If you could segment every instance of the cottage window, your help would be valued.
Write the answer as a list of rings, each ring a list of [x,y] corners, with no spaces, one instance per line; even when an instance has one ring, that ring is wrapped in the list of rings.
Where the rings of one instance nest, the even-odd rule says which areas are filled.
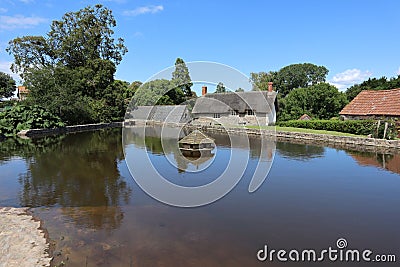
[[[231,110],[231,115],[238,115],[238,110]]]
[[[247,115],[255,115],[253,110],[249,110],[251,109],[247,110]]]
[[[220,114],[216,113],[214,113],[214,118],[220,118]]]

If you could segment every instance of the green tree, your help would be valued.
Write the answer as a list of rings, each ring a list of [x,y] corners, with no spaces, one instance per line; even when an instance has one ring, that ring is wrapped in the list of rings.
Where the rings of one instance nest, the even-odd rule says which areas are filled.
[[[189,76],[189,71],[185,63],[182,58],[177,58],[175,64],[175,69],[173,73],[172,74],[172,82],[174,82],[176,86],[180,87],[180,88],[183,92],[184,93],[186,98],[192,98],[192,93],[191,88],[193,84],[191,81],[190,74]]]
[[[129,100],[133,97],[135,93],[143,83],[140,81],[135,81],[131,83],[127,88],[125,95],[124,94],[125,99],[129,99]]]
[[[393,77],[389,79],[385,78],[384,76],[378,79],[376,78],[370,78],[360,84],[356,84],[348,88],[345,93],[347,97],[348,101],[350,101],[356,97],[362,90],[386,90],[391,89],[400,88],[400,75],[397,76],[399,77]]]
[[[164,79],[158,79],[146,83],[141,86],[139,90],[137,90],[133,98],[134,106],[153,105],[166,105],[181,104],[184,100],[185,97],[183,92],[180,87],[176,87],[174,82]]]
[[[244,92],[244,89],[239,87],[235,92]]]
[[[260,90],[268,90],[268,82],[273,82],[275,89],[280,92],[280,96],[284,97],[292,90],[298,88],[305,88],[316,84],[321,83],[326,81],[326,77],[329,72],[327,68],[323,66],[319,66],[309,63],[304,63],[300,64],[294,64],[286,66],[282,68],[277,72],[272,71],[265,73],[266,72],[255,73],[251,73],[251,80],[253,84],[253,89],[257,88]]]
[[[0,98],[7,98],[13,96],[14,92],[16,88],[16,84],[15,81],[10,75],[3,72],[0,72]]]
[[[298,88],[291,91],[281,102],[279,118],[281,120],[290,120],[297,119],[305,113],[319,119],[329,119],[338,115],[340,111],[348,102],[344,93],[340,92],[337,88],[327,83],[319,83],[306,88]]]
[[[276,77],[277,73],[278,72],[272,71],[268,72],[264,72],[252,73],[249,75],[251,75],[250,80],[253,86],[253,90],[258,90],[267,91],[268,89],[268,82],[274,82],[276,81]]]
[[[219,82],[217,85],[215,93],[223,93],[227,92],[226,88],[222,82]]]
[[[122,113],[119,99],[116,92],[120,92],[121,83],[116,86],[114,79],[117,64],[119,64],[127,50],[121,38],[116,41],[113,37],[114,32],[112,28],[116,26],[116,22],[110,10],[99,4],[93,7],[89,6],[76,12],[66,13],[61,20],[52,22],[50,31],[45,37],[39,36],[27,36],[10,41],[7,51],[14,56],[13,71],[21,74],[30,90],[28,99],[31,103],[47,107],[69,124],[114,120]],[[110,90],[117,90],[111,94]]]

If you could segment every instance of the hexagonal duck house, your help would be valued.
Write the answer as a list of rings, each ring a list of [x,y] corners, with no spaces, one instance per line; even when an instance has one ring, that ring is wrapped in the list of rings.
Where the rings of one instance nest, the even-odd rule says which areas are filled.
[[[184,156],[191,157],[196,157],[205,156],[209,157],[214,155],[210,152],[215,148],[214,140],[198,130],[196,130],[184,137],[178,142],[180,151],[181,151]]]

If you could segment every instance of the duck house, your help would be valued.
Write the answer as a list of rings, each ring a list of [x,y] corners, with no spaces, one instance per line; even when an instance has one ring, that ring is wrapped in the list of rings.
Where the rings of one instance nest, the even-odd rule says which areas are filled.
[[[200,131],[196,130],[184,137],[178,142],[180,151],[181,151],[184,156],[193,157],[208,156],[212,156],[211,152],[214,148],[215,147],[214,143],[214,139],[210,138]]]

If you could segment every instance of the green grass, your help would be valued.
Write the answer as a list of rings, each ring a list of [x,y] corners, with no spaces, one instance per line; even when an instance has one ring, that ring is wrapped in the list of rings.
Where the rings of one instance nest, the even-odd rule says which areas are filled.
[[[308,133],[321,134],[325,134],[337,136],[342,136],[359,137],[363,137],[365,138],[366,136],[340,132],[333,131],[319,130],[310,129],[302,128],[289,127],[285,127],[275,126],[277,127],[269,126],[246,126],[246,128],[259,129],[268,129],[273,130],[275,127],[276,131],[289,132]]]

